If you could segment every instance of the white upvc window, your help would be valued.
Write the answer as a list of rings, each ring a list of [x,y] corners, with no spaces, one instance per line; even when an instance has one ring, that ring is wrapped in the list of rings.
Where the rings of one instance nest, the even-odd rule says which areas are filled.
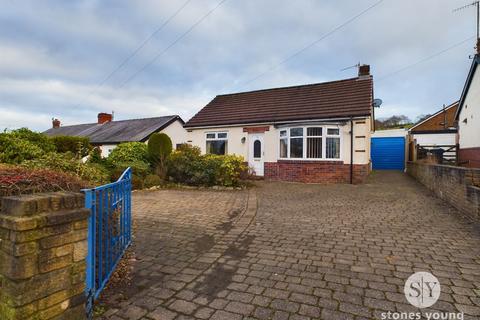
[[[341,131],[339,127],[330,125],[316,126],[295,126],[279,129],[279,159],[322,160],[341,160]]]
[[[226,155],[228,151],[228,133],[226,132],[207,132],[206,135],[206,153],[209,154]]]

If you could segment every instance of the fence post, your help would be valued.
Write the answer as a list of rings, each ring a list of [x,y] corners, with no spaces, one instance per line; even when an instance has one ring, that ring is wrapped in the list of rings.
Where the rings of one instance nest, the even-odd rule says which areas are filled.
[[[459,163],[459,146],[458,142],[455,146],[455,163],[458,167]]]
[[[94,297],[95,287],[95,252],[96,234],[95,230],[96,222],[96,215],[92,213],[95,213],[96,199],[95,194],[92,190],[88,189],[84,190],[85,196],[85,208],[90,209],[91,214],[88,223],[88,250],[86,262],[86,297],[87,295],[86,309],[87,315],[91,315],[93,308]]]

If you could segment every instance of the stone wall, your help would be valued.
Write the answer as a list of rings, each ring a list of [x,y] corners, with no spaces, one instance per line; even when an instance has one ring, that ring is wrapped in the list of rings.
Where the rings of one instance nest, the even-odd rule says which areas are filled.
[[[345,164],[340,161],[315,161],[293,160],[280,160],[277,162],[266,162],[264,175],[267,180],[289,181],[293,182],[316,183],[350,183],[350,164]],[[369,173],[369,164],[364,165],[354,164],[353,181],[356,184],[365,182],[366,179]]]
[[[407,162],[407,173],[431,190],[439,197],[445,200],[465,214],[478,221],[480,220],[480,169],[476,169],[443,165],[427,164],[416,162]]]
[[[84,206],[83,194],[60,192],[2,198],[0,216],[0,320],[19,319],[85,319],[85,278],[87,246],[87,231],[89,212]]]

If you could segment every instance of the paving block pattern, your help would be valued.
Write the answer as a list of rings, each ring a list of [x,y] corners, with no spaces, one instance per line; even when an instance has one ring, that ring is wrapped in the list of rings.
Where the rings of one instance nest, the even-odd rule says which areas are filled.
[[[399,172],[374,172],[368,182],[362,185],[314,185],[291,183],[263,182],[248,192],[182,191],[174,190],[137,193],[134,197],[136,227],[135,249],[138,260],[134,264],[134,290],[129,294],[106,301],[105,319],[379,319],[387,312],[464,312],[464,319],[479,319],[480,312],[480,228],[407,175]],[[406,279],[416,271],[432,272],[441,282],[442,291],[439,301],[430,308],[419,310],[408,303],[403,292]]]

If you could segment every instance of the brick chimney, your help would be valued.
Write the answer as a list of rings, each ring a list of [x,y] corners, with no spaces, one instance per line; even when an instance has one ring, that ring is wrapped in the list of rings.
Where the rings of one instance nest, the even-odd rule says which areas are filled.
[[[61,124],[60,120],[55,118],[52,118],[52,128],[59,128]]]
[[[358,77],[365,77],[370,75],[370,65],[363,64],[358,67]]]
[[[476,50],[476,53],[479,54],[480,54],[480,38],[478,38],[476,44],[476,48],[475,46]]]
[[[113,119],[113,115],[108,113],[99,113],[98,116],[98,124],[102,124],[107,122],[111,122]]]

